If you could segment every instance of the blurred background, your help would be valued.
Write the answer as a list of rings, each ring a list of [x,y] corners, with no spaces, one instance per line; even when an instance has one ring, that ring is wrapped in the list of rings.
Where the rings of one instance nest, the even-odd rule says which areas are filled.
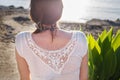
[[[84,21],[89,20],[93,18],[105,19],[116,20],[118,18],[120,18],[120,7],[119,3],[120,5],[120,0],[63,0],[64,6],[64,10],[62,18],[62,20],[73,21]],[[27,9],[29,9],[30,1],[31,0],[0,0],[0,5],[3,5],[8,6],[13,5],[17,7],[21,6]]]
[[[113,29],[113,33],[117,33],[115,32],[120,29],[120,0],[63,0],[64,8],[63,14],[61,19],[60,20],[59,25],[61,29],[70,30],[81,30],[87,34],[91,34],[96,38],[98,37],[98,33],[99,35],[104,29],[109,30],[111,27],[112,25]],[[30,0],[0,0],[0,80],[19,80],[19,75],[15,58],[15,38],[16,34],[22,31],[32,31],[32,33],[35,29],[34,24],[31,20],[29,15],[29,11],[30,7],[29,8],[30,3]]]

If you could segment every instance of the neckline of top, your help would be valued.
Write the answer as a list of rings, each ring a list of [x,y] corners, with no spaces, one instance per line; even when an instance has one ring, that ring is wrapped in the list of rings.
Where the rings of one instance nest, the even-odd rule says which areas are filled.
[[[49,53],[53,52],[57,52],[61,51],[65,49],[70,45],[74,38],[75,34],[74,30],[72,33],[71,31],[72,35],[70,39],[66,44],[64,44],[66,45],[61,48],[53,50],[50,50],[43,48],[42,47],[37,45],[32,36],[32,33],[30,31],[28,35],[29,36],[28,39],[29,37],[32,42],[38,49],[43,51],[44,52],[49,52]]]

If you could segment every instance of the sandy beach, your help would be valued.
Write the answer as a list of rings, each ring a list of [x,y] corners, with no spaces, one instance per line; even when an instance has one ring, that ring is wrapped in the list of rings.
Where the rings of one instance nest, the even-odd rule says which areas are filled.
[[[19,7],[15,8],[14,6],[4,7],[6,6],[0,6],[0,80],[19,80],[19,75],[15,58],[15,35],[20,32],[23,31],[34,31],[35,29],[35,28],[32,21],[30,20],[29,11],[23,8],[24,7]],[[70,30],[80,30],[80,29],[86,33],[86,34],[90,34],[91,33],[96,39],[97,37],[97,35],[101,33],[104,29],[108,30],[112,27],[110,26],[114,26],[113,29],[113,30],[115,34],[117,30],[120,29],[120,19],[118,19],[115,21],[107,20],[93,19],[89,21],[88,21],[85,23],[70,22],[66,22],[60,21],[59,24],[61,29]]]

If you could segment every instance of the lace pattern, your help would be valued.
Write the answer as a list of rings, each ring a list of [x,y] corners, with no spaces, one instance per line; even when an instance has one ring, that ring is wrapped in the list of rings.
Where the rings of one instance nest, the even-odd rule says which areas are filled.
[[[34,44],[32,40],[28,37],[26,36],[27,43],[30,49],[39,57],[41,61],[50,67],[53,71],[57,73],[61,73],[62,69],[63,69],[66,62],[68,61],[71,54],[75,45],[76,40],[74,40],[74,39],[70,41],[69,45],[68,45],[62,49],[57,51],[58,50],[52,51],[48,51],[38,48],[37,45]]]

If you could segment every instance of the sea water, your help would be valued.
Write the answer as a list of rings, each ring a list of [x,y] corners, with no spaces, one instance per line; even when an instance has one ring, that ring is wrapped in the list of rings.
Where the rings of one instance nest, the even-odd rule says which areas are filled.
[[[79,21],[77,22],[86,21],[94,18],[103,19],[115,20],[119,18],[120,18],[120,0],[63,0],[64,6],[63,10],[63,14],[61,20],[68,21]],[[13,5],[17,7],[22,6],[25,8],[29,9],[30,8],[29,4],[30,6],[30,0],[0,0],[0,5],[4,5],[7,6]]]

